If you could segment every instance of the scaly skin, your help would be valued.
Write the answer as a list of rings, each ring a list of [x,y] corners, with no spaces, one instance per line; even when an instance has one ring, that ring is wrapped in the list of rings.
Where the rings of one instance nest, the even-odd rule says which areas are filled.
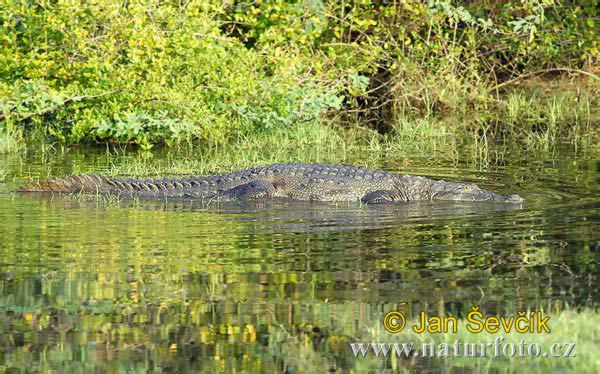
[[[398,175],[383,171],[343,165],[329,164],[278,164],[219,175],[173,179],[155,179],[111,178],[105,176],[93,175],[68,176],[63,178],[51,179],[22,187],[19,192],[56,192],[69,193],[86,192],[146,197],[183,197],[221,200],[271,198],[286,198],[298,200],[333,201],[360,201],[364,203],[382,203],[424,200],[485,201],[509,203],[522,203],[523,199],[517,195],[504,196],[483,190],[475,185],[431,180],[420,176]]]

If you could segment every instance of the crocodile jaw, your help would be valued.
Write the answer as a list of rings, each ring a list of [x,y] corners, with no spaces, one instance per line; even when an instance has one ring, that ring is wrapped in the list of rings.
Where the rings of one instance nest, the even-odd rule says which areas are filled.
[[[474,184],[452,183],[441,181],[435,181],[431,187],[431,200],[464,201],[474,201],[472,202],[486,201],[504,203],[511,203],[520,204],[524,202],[524,199],[518,195],[502,195],[487,191],[480,188]]]

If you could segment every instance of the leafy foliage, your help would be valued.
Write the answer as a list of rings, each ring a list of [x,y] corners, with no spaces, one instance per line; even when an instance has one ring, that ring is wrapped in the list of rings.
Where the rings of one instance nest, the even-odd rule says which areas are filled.
[[[184,140],[224,141],[234,136],[292,124],[296,121],[315,117],[337,102],[324,84],[294,70],[273,72],[268,69],[267,57],[256,51],[246,49],[237,39],[223,36],[211,5],[201,1],[190,2],[186,4],[147,2],[127,3],[99,1],[94,3],[80,2],[43,2],[33,5],[21,2],[4,10],[0,18],[5,25],[2,46],[7,52],[0,57],[1,90],[5,93],[0,100],[0,110],[5,121],[20,126],[56,124],[57,129],[44,129],[51,135],[63,141],[97,140],[132,141],[143,144],[161,142],[174,143]],[[289,58],[301,59],[287,54],[276,57],[280,66]]]
[[[133,142],[149,147],[156,143],[174,144],[192,141],[220,143],[318,118],[327,112],[342,110],[342,117],[368,124],[374,117],[380,130],[392,129],[409,120],[454,116],[460,122],[469,121],[477,111],[479,122],[488,122],[499,109],[493,88],[520,75],[550,68],[581,68],[597,64],[600,39],[597,32],[598,10],[597,0],[538,0],[491,2],[478,0],[456,3],[448,1],[407,1],[399,2],[295,0],[219,1],[160,2],[149,0],[123,3],[109,0],[61,2],[20,0],[8,3],[0,9],[0,47],[4,52],[0,56],[0,125],[11,130],[40,129],[48,136],[64,142],[95,141]]]
[[[251,47],[267,51],[292,45],[296,48],[318,56],[312,70],[330,81],[343,76],[362,76],[369,81],[368,87],[357,92],[350,84],[340,87],[345,96],[346,114],[361,112],[357,119],[365,123],[379,116],[388,130],[403,122],[435,117],[441,119],[452,117],[454,123],[469,123],[479,128],[481,123],[504,120],[496,114],[506,109],[507,101],[498,102],[498,94],[494,89],[498,84],[529,73],[558,67],[575,69],[594,66],[598,61],[600,39],[595,29],[600,16],[596,0],[565,1],[539,0],[492,2],[479,0],[459,2],[431,0],[427,1],[378,2],[366,0],[321,2],[264,0],[253,2],[235,1],[222,10],[227,24],[223,27],[230,35],[237,36]]]

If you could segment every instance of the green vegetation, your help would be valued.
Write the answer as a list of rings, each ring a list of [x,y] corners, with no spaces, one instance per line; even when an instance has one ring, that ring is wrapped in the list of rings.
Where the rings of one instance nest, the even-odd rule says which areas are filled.
[[[6,129],[0,129],[0,154],[6,153],[15,152],[23,148],[25,144],[20,133],[15,131],[10,131]]]
[[[284,0],[123,1],[8,0],[0,6],[0,235],[0,285],[0,370],[54,372],[304,372],[373,373],[422,371],[499,372],[598,371],[599,314],[597,310],[598,160],[600,137],[599,5],[597,0],[450,1]],[[529,203],[523,210],[487,211],[466,207],[432,209],[358,206],[310,207],[275,201],[245,206],[198,206],[197,202],[126,200],[113,196],[36,196],[11,193],[26,180],[78,173],[149,176],[201,174],[287,161],[344,162],[457,180],[473,181],[497,191],[523,191]],[[352,357],[350,341],[490,341],[492,336],[466,334],[391,335],[381,330],[382,312],[405,307],[443,315],[447,304],[480,305],[490,314],[513,314],[522,307],[544,309],[552,317],[552,335],[533,335],[530,340],[546,347],[554,342],[577,342],[576,359],[402,360]],[[566,155],[558,144],[565,141],[590,147],[570,147]],[[22,153],[30,143],[40,146]]]
[[[467,139],[477,136],[518,139],[543,145],[563,139],[578,141],[585,135],[598,133],[600,86],[597,71],[600,37],[596,31],[599,20],[597,1],[532,0],[503,2],[469,1],[458,6],[446,1],[377,3],[370,1],[256,1],[122,2],[99,0],[93,2],[13,1],[0,8],[0,46],[4,52],[0,59],[0,153],[17,149],[22,134],[67,144],[81,142],[134,143],[147,150],[160,143],[167,146],[225,144],[242,139],[258,139],[276,131],[290,131],[311,121],[317,127],[342,128],[341,137],[346,138],[345,130],[359,127],[391,134],[396,141],[427,142],[450,134]],[[362,142],[374,137],[363,132]]]

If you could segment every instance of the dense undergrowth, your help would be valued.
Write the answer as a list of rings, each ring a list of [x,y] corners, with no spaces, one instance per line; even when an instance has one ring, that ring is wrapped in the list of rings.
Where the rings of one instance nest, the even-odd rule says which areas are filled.
[[[305,126],[364,127],[411,143],[452,135],[522,139],[529,142],[548,143],[594,134],[600,122],[598,65],[600,9],[596,0],[565,1],[535,0],[501,2],[468,1],[459,6],[452,2],[294,1],[150,1],[122,2],[98,0],[92,2],[72,1],[13,1],[0,7],[0,153],[21,149],[23,136],[35,136],[67,144],[79,142],[107,142],[134,143],[147,150],[157,144],[225,144],[242,139],[264,137],[277,131]]]

